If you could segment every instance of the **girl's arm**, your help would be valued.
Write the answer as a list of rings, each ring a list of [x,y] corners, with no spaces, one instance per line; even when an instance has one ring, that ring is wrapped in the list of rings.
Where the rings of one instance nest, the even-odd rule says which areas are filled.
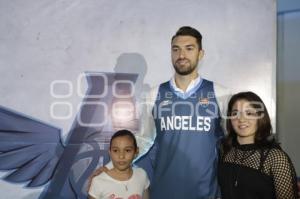
[[[295,170],[291,161],[287,154],[281,150],[277,149],[273,150],[271,150],[269,155],[271,156],[272,160],[271,159],[272,163],[271,171],[273,176],[276,195],[276,198],[285,199],[296,199],[298,198],[297,193],[297,183]]]

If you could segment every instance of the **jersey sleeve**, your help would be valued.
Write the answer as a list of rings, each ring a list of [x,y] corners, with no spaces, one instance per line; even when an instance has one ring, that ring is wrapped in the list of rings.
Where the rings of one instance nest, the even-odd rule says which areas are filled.
[[[221,121],[221,125],[224,132],[226,133],[226,125],[227,111],[228,103],[232,95],[232,94],[231,90],[227,88],[216,83],[214,83],[214,86],[215,96],[217,100],[218,105],[220,110],[220,115],[222,120]]]
[[[273,149],[275,150],[271,150],[270,155],[272,159],[272,162],[271,173],[273,176],[275,188],[276,196],[276,198],[285,199],[296,199],[297,197],[297,182],[295,170],[290,159],[286,153],[281,150],[277,149]]]
[[[142,113],[141,111],[140,126],[139,130],[140,129],[135,135],[139,149],[139,155],[136,159],[136,160],[143,156],[145,154],[146,154],[153,144],[156,136],[156,129],[153,116],[152,113],[153,107],[155,106],[155,102],[157,97],[159,87],[155,87],[146,95],[142,102],[141,107]]]

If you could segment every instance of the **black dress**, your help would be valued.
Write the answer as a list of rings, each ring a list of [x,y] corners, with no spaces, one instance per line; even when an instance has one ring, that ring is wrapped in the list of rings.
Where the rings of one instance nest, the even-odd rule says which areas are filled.
[[[278,147],[274,146],[270,147],[259,147],[255,144],[239,145],[236,142],[231,150],[225,154],[221,152],[218,170],[219,184],[221,189],[222,199],[297,199],[297,182],[294,168],[287,154]]]

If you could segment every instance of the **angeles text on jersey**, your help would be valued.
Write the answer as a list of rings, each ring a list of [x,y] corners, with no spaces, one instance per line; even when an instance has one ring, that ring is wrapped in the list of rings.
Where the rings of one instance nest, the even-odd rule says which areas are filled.
[[[160,124],[161,130],[161,131],[166,130],[178,130],[197,131],[201,131],[208,132],[210,131],[211,123],[211,118],[209,117],[197,116],[196,123],[197,124],[193,124],[192,116],[168,116],[166,117],[162,117],[160,118],[161,126]]]

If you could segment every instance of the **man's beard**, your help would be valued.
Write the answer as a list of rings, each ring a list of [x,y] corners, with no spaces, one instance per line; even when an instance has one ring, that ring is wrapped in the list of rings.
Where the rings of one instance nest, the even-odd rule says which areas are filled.
[[[181,60],[177,60],[173,66],[177,74],[184,76],[187,75],[191,74],[195,69],[196,69],[197,65],[198,64],[192,65],[188,59],[187,61],[189,62],[190,66],[186,68],[183,68],[179,66],[176,65],[180,65],[176,63],[180,61]]]

